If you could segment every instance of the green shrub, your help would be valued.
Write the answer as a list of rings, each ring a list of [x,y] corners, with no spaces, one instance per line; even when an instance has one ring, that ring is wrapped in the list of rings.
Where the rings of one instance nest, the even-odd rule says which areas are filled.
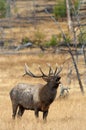
[[[18,7],[15,7],[14,9],[14,13],[18,13]]]
[[[80,44],[81,44],[85,43],[86,45],[86,32],[82,32],[84,33],[78,35],[78,40]]]
[[[40,45],[42,44],[45,38],[45,34],[42,32],[38,30],[37,30],[34,35],[34,40],[35,44]]]
[[[72,7],[70,10],[71,14],[72,15],[76,15],[74,14],[79,12],[78,11],[79,1],[77,0],[75,0],[74,5],[75,12]],[[70,2],[70,4],[71,4],[71,3]]]
[[[24,37],[22,40],[21,44],[25,44],[30,41],[28,37]]]
[[[57,41],[57,37],[54,35],[53,34],[51,38],[49,42],[48,40],[45,44],[46,47],[51,47],[49,46],[53,47],[56,46],[58,42]]]
[[[6,0],[0,0],[0,18],[1,18],[6,16]]]
[[[66,36],[65,43],[69,43],[70,45],[71,41],[71,38],[69,34],[66,34]]]
[[[57,4],[54,8],[53,12],[56,19],[65,17],[66,15],[66,7],[65,0],[63,1],[65,2],[62,1]]]
[[[76,0],[74,4],[75,8],[75,10],[77,10],[79,5],[79,0]]]

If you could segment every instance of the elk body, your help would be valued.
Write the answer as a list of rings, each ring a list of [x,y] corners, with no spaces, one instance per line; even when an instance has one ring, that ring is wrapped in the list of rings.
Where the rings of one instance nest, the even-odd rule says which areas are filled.
[[[12,113],[13,118],[15,118],[17,111],[18,108],[18,116],[22,116],[25,110],[33,110],[35,114],[36,117],[40,116],[39,115],[39,111],[43,112],[43,119],[47,119],[45,118],[47,117],[50,104],[54,101],[55,97],[56,97],[57,89],[60,83],[60,78],[59,74],[61,70],[61,67],[58,71],[58,69],[56,66],[55,72],[53,72],[51,67],[50,66],[49,73],[48,75],[44,74],[40,67],[39,68],[42,74],[43,75],[38,76],[34,75],[27,67],[27,65],[25,65],[25,72],[27,72],[23,75],[27,75],[26,74],[32,77],[37,78],[41,78],[47,82],[45,85],[39,84],[35,85],[25,84],[21,83],[14,87],[10,92],[10,97],[12,102],[12,106],[13,114]]]

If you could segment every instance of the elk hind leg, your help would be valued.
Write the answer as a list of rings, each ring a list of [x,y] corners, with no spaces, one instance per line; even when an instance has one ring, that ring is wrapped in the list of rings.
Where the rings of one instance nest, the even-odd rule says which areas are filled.
[[[15,118],[18,106],[18,104],[14,103],[12,103],[12,108],[13,112],[12,116],[14,120]]]

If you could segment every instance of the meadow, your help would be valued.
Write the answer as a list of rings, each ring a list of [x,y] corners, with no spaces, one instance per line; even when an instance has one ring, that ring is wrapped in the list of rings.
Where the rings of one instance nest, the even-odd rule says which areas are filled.
[[[41,83],[45,84],[45,82],[41,79],[35,79],[28,76],[23,77],[22,75],[24,74],[24,64],[27,63],[31,71],[36,74],[40,74],[39,73],[38,65],[40,64],[44,72],[47,73],[49,68],[47,67],[46,63],[50,63],[53,68],[55,68],[55,64],[57,63],[59,67],[65,60],[66,60],[71,57],[67,54],[63,55],[61,54],[57,55],[53,54],[40,54],[36,55],[0,55],[0,130],[86,130],[86,93],[83,95],[82,95],[76,78],[73,80],[72,81],[70,86],[69,87],[71,88],[68,96],[64,98],[59,98],[60,91],[58,88],[57,96],[54,102],[51,104],[46,124],[42,119],[42,115],[40,112],[40,116],[38,120],[35,119],[34,112],[32,111],[26,111],[21,119],[16,118],[14,121],[12,118],[12,110],[10,98],[9,93],[12,88],[18,83],[22,82],[24,83],[28,83],[32,84]],[[64,85],[67,85],[66,77],[68,64],[71,64],[71,60],[69,60],[65,65],[61,73],[62,80],[61,78],[61,80]],[[80,71],[84,71],[85,70],[82,66],[82,69],[79,65],[80,69]],[[86,92],[86,84],[84,84],[84,88]],[[82,62],[82,57],[80,57],[80,62]]]

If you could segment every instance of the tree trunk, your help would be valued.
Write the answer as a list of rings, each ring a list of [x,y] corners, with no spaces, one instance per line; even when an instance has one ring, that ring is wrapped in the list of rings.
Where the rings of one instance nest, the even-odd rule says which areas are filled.
[[[68,28],[70,32],[73,32],[72,23],[71,19],[70,12],[69,0],[66,0],[66,4],[67,14],[68,24]]]
[[[82,84],[79,73],[78,68],[76,62],[72,53],[72,51],[69,45],[67,43],[68,49],[69,47],[69,52],[72,58],[73,62],[76,72],[78,80],[80,87],[82,93],[84,93],[83,85]]]
[[[59,22],[57,22],[55,18],[52,16],[51,17],[51,18],[55,23],[58,27],[61,32],[62,36],[64,40],[67,45],[68,49],[69,47],[69,52],[72,58],[73,62],[76,72],[78,80],[82,94],[84,93],[83,85],[82,84],[79,73],[78,68],[76,62],[72,53],[72,51],[68,42],[67,41],[66,36],[61,27]],[[48,14],[50,13],[46,10],[45,9],[46,13],[48,13]]]

